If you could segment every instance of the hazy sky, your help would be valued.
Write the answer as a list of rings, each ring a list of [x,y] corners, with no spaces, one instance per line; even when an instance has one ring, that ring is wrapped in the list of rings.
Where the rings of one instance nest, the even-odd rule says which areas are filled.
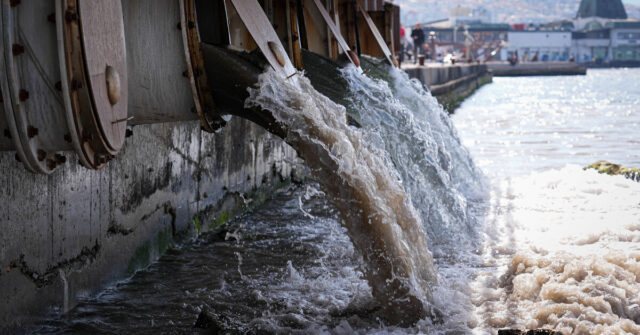
[[[627,3],[636,5],[640,5],[640,0],[623,0],[624,3]]]

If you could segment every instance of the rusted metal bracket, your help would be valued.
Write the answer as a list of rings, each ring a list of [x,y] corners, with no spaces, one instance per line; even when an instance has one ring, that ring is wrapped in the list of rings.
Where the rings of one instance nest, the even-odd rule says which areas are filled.
[[[196,13],[196,9],[194,4],[194,0],[180,0],[181,22],[180,21],[187,67],[187,73],[190,83],[194,100],[196,113],[197,113],[201,122],[202,129],[208,132],[212,133],[225,126],[227,122],[217,114],[214,100],[211,94],[211,90],[209,86],[204,61],[200,47],[200,38],[198,32]]]

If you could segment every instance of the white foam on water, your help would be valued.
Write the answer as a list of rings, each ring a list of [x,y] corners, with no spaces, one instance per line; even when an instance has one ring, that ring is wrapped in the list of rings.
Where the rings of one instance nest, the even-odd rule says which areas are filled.
[[[494,186],[486,218],[482,262],[471,284],[471,296],[475,309],[474,313],[479,323],[475,328],[476,333],[494,333],[497,328],[551,328],[567,334],[640,334],[640,215],[640,184],[619,176],[602,175],[593,170],[584,170],[576,165],[499,181]]]

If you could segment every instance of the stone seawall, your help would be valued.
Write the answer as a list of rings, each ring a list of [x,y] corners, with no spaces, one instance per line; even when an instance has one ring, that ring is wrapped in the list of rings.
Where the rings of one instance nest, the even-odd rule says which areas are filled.
[[[12,332],[29,324],[32,319],[52,310],[63,311],[73,307],[78,296],[92,294],[114,281],[125,278],[155,260],[176,240],[180,240],[221,224],[240,212],[262,201],[270,191],[286,182],[294,171],[293,167],[297,159],[293,149],[261,128],[247,121],[235,118],[216,135],[201,132],[198,122],[170,123],[135,127],[122,152],[102,170],[94,171],[81,167],[73,154],[69,153],[67,162],[50,176],[30,174],[14,158],[14,152],[0,152],[0,292],[0,332]]]
[[[548,76],[571,75],[585,75],[587,70],[586,67],[573,62],[541,62],[519,63],[515,65],[512,65],[506,62],[490,62],[488,65],[494,76]]]
[[[437,63],[431,63],[424,66],[407,65],[402,68],[408,73],[409,77],[417,79],[427,86],[431,92],[443,106],[447,110],[451,112],[466,98],[472,94],[480,87],[487,83],[492,82],[492,75],[485,64],[460,64],[448,65]]]

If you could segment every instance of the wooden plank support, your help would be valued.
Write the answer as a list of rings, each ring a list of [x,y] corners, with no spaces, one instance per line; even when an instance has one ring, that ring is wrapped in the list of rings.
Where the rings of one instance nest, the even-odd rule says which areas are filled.
[[[297,71],[288,57],[281,57],[287,53],[282,45],[278,36],[260,5],[256,0],[231,0],[231,2],[251,35],[269,63],[276,71],[281,73],[287,77],[294,75]]]
[[[397,67],[398,65],[393,56],[386,43],[384,39],[375,25],[375,24],[366,10],[362,1],[363,0],[356,0],[358,4],[359,9],[361,12],[368,26],[369,27],[382,51],[389,62],[391,64]]]
[[[351,50],[349,46],[341,34],[339,29],[334,23],[326,9],[322,4],[320,0],[314,0],[314,2],[328,26],[333,35],[337,40],[339,45],[345,52],[351,62],[359,68],[359,61]]]

